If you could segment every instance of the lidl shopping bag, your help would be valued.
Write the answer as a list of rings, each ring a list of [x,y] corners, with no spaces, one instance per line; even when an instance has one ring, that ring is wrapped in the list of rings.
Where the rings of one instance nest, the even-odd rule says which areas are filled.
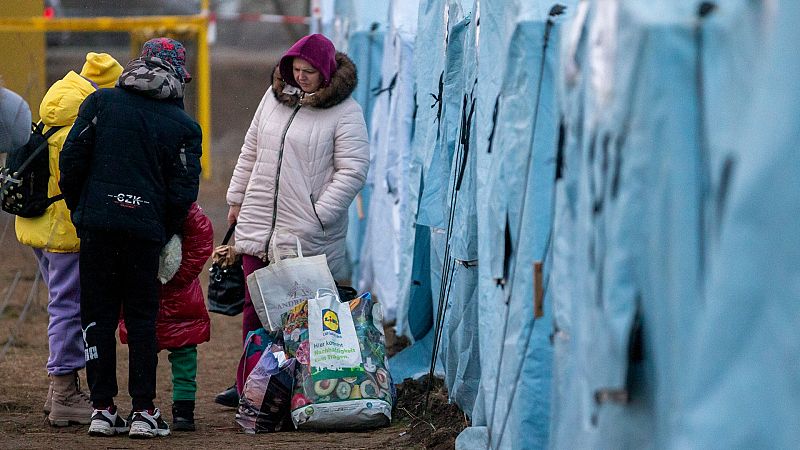
[[[382,323],[383,316],[380,304],[373,302],[368,292],[342,305],[348,307],[358,341],[363,370],[352,375],[333,378],[321,378],[312,376],[311,350],[316,342],[309,329],[310,323],[309,316],[311,309],[308,302],[303,302],[287,313],[284,337],[287,352],[297,358],[296,380],[291,402],[292,418],[296,427],[303,429],[347,429],[370,428],[389,425],[392,407],[396,399],[396,393],[388,369]]]
[[[290,422],[290,400],[294,384],[295,358],[287,359],[283,351],[269,352],[263,353],[257,365],[251,372],[244,386],[236,416],[236,421],[243,429],[247,433],[271,432],[284,430]]]
[[[319,289],[315,298],[308,300],[308,319],[310,346],[310,365],[312,377],[316,380],[330,379],[355,376],[363,372],[363,367],[358,340],[348,303],[340,303],[337,292],[324,289]]]
[[[264,327],[272,331],[282,330],[282,315],[302,301],[314,297],[317,289],[324,288],[336,290],[336,286],[324,255],[304,257],[300,241],[295,235],[297,257],[284,259],[280,253],[277,244],[277,237],[279,233],[288,234],[277,229],[272,240],[272,246],[274,262],[265,267],[255,271],[247,277],[247,284],[255,310]]]

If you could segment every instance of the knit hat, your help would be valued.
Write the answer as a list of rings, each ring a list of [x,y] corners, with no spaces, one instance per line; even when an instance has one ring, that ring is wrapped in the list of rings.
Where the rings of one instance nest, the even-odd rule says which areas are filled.
[[[187,71],[185,65],[186,63],[185,50],[184,46],[178,41],[168,38],[162,37],[148,40],[143,46],[140,58],[156,57],[171,65],[184,82],[189,82],[192,78],[191,74]]]
[[[312,34],[304,37],[297,41],[284,55],[281,59],[279,65],[282,78],[289,84],[299,88],[299,86],[294,78],[292,67],[292,62],[295,57],[299,57],[309,62],[315,69],[319,71],[323,79],[322,86],[326,86],[330,83],[332,75],[336,72],[337,66],[335,59],[336,50],[332,42],[321,34]]]
[[[113,87],[123,70],[122,66],[111,56],[105,53],[99,53],[89,52],[86,56],[86,61],[80,73],[80,75],[94,82],[101,88],[108,88]]]
[[[0,153],[11,151],[25,144],[30,136],[31,130],[31,113],[27,103],[17,94],[5,88],[0,87]]]

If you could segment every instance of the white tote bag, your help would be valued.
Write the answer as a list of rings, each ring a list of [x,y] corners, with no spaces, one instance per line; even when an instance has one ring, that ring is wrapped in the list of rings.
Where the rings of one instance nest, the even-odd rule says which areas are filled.
[[[276,244],[278,232],[287,233],[286,231],[275,230],[272,239],[272,246],[274,262],[263,268],[256,270],[248,276],[246,282],[255,310],[264,327],[271,331],[281,330],[283,326],[282,315],[291,308],[303,301],[315,297],[317,289],[326,288],[336,291],[335,283],[327,263],[326,255],[321,255],[305,257],[302,252],[302,248],[299,238],[293,235],[297,246],[297,257],[283,259]]]

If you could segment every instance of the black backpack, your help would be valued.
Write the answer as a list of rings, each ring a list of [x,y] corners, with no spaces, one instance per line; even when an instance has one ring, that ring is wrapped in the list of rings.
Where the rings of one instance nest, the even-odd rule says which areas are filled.
[[[62,199],[63,195],[48,198],[48,186],[50,174],[49,163],[48,139],[62,127],[53,127],[43,134],[44,123],[32,123],[32,131],[28,142],[10,153],[7,157],[5,167],[0,167],[0,206],[2,210],[21,217],[30,218],[41,216],[52,203]]]

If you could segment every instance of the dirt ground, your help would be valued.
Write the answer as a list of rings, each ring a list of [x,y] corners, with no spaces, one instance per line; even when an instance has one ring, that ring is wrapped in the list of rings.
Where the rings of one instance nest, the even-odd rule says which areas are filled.
[[[348,433],[283,432],[270,434],[244,435],[234,421],[234,410],[212,403],[214,395],[232,384],[241,349],[240,317],[228,317],[212,314],[212,341],[200,346],[196,421],[199,429],[193,433],[174,433],[168,437],[143,442],[131,440],[125,436],[109,438],[89,438],[86,425],[52,429],[41,412],[48,385],[45,367],[47,359],[47,292],[38,281],[36,263],[31,250],[18,244],[14,236],[13,217],[0,212],[0,449],[63,448],[276,448],[285,449],[340,448],[363,449],[388,448],[453,448],[454,438],[467,423],[462,413],[454,405],[447,405],[446,395],[439,382],[431,398],[431,415],[423,416],[424,384],[408,383],[399,389],[399,401],[390,427],[366,432]],[[199,201],[213,222],[218,243],[225,231],[225,192],[243,137],[254,111],[267,86],[267,76],[278,55],[273,52],[255,53],[215,48],[212,61],[213,131],[213,178],[202,181]],[[159,356],[157,403],[170,419],[171,387],[166,353]],[[120,346],[118,352],[118,377],[120,392],[117,403],[125,415],[129,409],[130,400],[127,394],[127,347]],[[53,56],[48,69],[50,74],[64,74],[65,68],[80,67],[82,53],[67,52]]]

